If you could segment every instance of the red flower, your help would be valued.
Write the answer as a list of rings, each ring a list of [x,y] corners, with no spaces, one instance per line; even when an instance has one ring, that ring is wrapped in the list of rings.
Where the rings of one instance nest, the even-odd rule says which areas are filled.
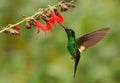
[[[58,23],[63,23],[64,19],[63,19],[62,15],[58,14],[57,16],[54,11],[52,12],[51,13],[51,19],[50,17],[49,22],[54,24],[55,27],[57,24]]]
[[[18,31],[20,30],[20,28],[17,24],[14,28]]]
[[[46,21],[46,28],[44,29],[48,30],[52,30],[51,25],[49,21]]]
[[[49,22],[54,24],[55,27],[57,23],[57,17],[55,13],[56,12],[51,12],[51,17],[49,21]]]
[[[36,21],[35,20],[34,25],[37,26],[38,30],[37,31],[37,35],[39,33],[41,29],[45,31],[45,27],[38,21]]]
[[[21,36],[20,32],[19,32],[15,34],[18,36]]]
[[[64,20],[62,16],[63,15],[57,14],[53,11],[52,13],[51,11],[51,18],[50,19],[46,21],[46,26],[42,25],[39,21],[34,21],[33,25],[34,23],[34,27],[35,26],[38,28],[37,33],[41,32],[39,31],[42,30],[45,32],[48,30],[52,30],[51,25],[51,23],[53,23],[55,27],[57,24],[57,23],[61,23],[62,24]]]
[[[63,23],[64,19],[62,15],[60,14],[56,15],[58,16],[60,20],[58,21],[61,23]]]
[[[51,25],[49,21],[46,21],[46,26],[42,25],[39,21],[35,21],[34,24],[34,25],[38,27],[37,33],[39,33],[41,29],[42,30],[45,32],[48,30],[51,30]]]
[[[14,25],[15,30],[18,30],[16,31],[10,32],[13,34],[19,36],[21,35],[20,32],[17,32],[21,29],[20,28],[17,24],[15,27]]]

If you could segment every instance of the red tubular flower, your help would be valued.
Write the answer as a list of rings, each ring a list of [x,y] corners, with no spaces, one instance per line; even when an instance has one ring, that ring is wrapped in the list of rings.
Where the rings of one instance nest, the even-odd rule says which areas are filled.
[[[62,24],[64,20],[62,16],[63,15],[58,14],[57,16],[54,11],[52,12],[51,13],[51,19],[50,17],[49,22],[54,24],[55,27],[59,21],[60,24],[61,22]]]
[[[60,14],[57,15],[59,19],[60,24],[61,23],[63,23],[64,19],[62,15]]]
[[[48,30],[52,30],[51,25],[49,21],[46,21],[46,28],[44,29]]]
[[[20,29],[21,28],[17,25],[13,28],[15,28],[15,30],[19,31]]]
[[[36,21],[35,20],[34,25],[37,26],[38,30],[37,31],[37,35],[39,33],[41,29],[45,31],[45,27],[38,21]]]
[[[57,17],[55,13],[56,12],[51,12],[51,17],[49,21],[49,22],[54,24],[55,27],[57,24]]]

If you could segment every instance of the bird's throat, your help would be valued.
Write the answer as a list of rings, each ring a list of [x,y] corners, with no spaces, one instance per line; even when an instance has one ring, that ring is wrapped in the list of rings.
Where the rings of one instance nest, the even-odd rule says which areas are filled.
[[[75,43],[76,43],[76,41],[75,37],[71,36],[68,36],[68,42],[72,44]]]

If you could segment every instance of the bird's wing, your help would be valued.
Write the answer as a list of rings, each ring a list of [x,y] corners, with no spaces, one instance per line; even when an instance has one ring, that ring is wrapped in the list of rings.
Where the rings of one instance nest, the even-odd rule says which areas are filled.
[[[101,28],[103,29],[99,29],[84,35],[81,37],[77,39],[78,48],[80,52],[82,52],[88,48],[94,45],[100,41],[105,37],[108,32],[110,28]]]

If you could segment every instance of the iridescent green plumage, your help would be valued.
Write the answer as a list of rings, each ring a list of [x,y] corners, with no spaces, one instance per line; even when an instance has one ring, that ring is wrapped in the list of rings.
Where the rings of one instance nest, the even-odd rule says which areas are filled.
[[[67,45],[68,50],[75,62],[74,75],[75,76],[78,63],[79,63],[80,55],[80,51],[79,53],[78,47],[76,41],[75,34],[73,30],[71,29],[69,29],[65,28],[66,34],[67,32],[68,42],[68,47]]]
[[[73,58],[74,56],[75,58],[76,46],[76,39],[74,33],[71,29],[65,29],[66,33],[67,33],[68,41],[68,46],[67,47],[69,51]]]

